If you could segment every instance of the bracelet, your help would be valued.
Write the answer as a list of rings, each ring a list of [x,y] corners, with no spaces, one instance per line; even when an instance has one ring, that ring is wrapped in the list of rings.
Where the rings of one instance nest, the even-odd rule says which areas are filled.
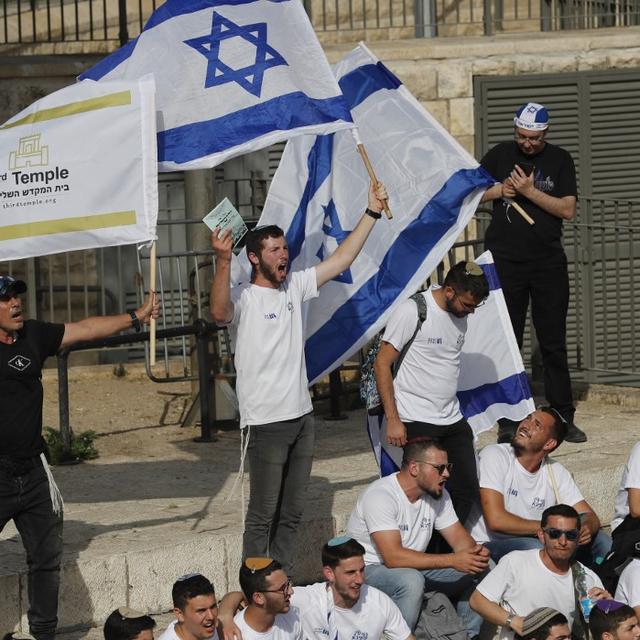
[[[511,628],[511,627],[513,620],[513,614],[509,614],[505,622],[505,626],[509,628]]]
[[[132,321],[132,326],[135,330],[137,333],[141,331],[142,327],[141,323],[136,314],[135,311],[132,310],[128,312],[130,316]]]
[[[367,207],[365,210],[365,214],[377,220],[381,218],[381,212],[377,212]]]

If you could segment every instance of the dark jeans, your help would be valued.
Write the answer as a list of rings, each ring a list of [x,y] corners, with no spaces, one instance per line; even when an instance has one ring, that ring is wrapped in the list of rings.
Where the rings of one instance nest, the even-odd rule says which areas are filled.
[[[408,440],[420,437],[428,437],[437,438],[447,452],[449,462],[454,463],[451,475],[446,485],[451,497],[458,519],[464,524],[474,504],[479,501],[479,487],[472,429],[465,419],[446,426],[420,422],[406,422]]]
[[[296,532],[306,504],[306,491],[312,465],[315,437],[314,419],[311,413],[290,421],[250,426],[248,452],[250,471],[250,498],[246,517],[243,544],[243,557],[254,556],[269,556],[279,561],[287,571],[291,572],[296,540]]]
[[[572,394],[566,347],[566,321],[569,299],[569,284],[566,255],[562,254],[549,258],[543,258],[534,262],[511,262],[494,257],[496,269],[501,283],[514,332],[518,345],[522,347],[525,324],[529,300],[531,301],[532,320],[539,344],[543,362],[545,395],[548,402],[571,424],[573,420],[575,411]]]
[[[30,632],[38,640],[53,640],[57,624],[59,578],[62,553],[62,517],[53,512],[46,473],[39,459],[35,458],[31,460],[30,468],[21,470],[12,469],[6,460],[0,460],[0,532],[9,520],[13,519],[26,551],[28,570],[28,593],[29,605],[28,616]]]

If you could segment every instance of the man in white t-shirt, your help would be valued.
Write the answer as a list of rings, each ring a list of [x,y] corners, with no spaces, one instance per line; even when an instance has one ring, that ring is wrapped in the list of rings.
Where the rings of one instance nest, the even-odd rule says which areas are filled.
[[[495,568],[480,583],[470,598],[470,605],[489,623],[501,626],[500,640],[512,640],[515,633],[522,636],[524,617],[538,607],[552,607],[565,615],[571,626],[576,615],[576,599],[571,565],[580,533],[578,512],[571,506],[560,504],[547,508],[543,513],[537,535],[543,546],[541,550],[535,549],[512,552],[504,556]],[[577,562],[580,572],[584,571],[586,589],[589,597],[596,599],[611,597],[604,589],[598,576],[589,569]]]
[[[447,484],[459,521],[465,522],[478,496],[478,485],[473,434],[469,425],[462,415],[456,393],[460,369],[460,356],[467,329],[467,316],[489,296],[489,285],[481,268],[475,262],[459,262],[446,275],[442,287],[433,286],[423,294],[427,307],[426,318],[401,363],[394,379],[392,369],[404,347],[415,333],[418,319],[417,304],[412,300],[407,300],[392,314],[386,326],[374,367],[377,385],[386,418],[386,436],[389,444],[401,447],[409,441],[418,437],[438,438],[447,451],[449,459],[456,467],[456,473]]]
[[[621,574],[618,583],[615,595],[615,600],[623,602],[627,604],[634,609],[639,621],[640,619],[640,558],[634,558],[624,569]]]
[[[200,574],[194,573],[180,577],[174,584],[172,590],[173,612],[176,618],[159,637],[158,640],[218,640],[217,627],[218,608],[213,585],[209,580]]]
[[[479,474],[481,514],[478,508],[467,523],[473,538],[486,544],[495,562],[513,550],[541,548],[541,542],[537,536],[542,512],[548,507],[560,503],[572,505],[581,516],[581,529],[578,544],[584,548],[583,556],[604,557],[611,547],[611,540],[600,528],[599,518],[582,495],[571,475],[560,463],[548,457],[562,442],[567,432],[567,424],[553,408],[541,407],[521,421],[511,444],[486,445],[479,454]]]
[[[363,555],[365,551],[362,545],[347,536],[340,536],[329,541],[322,549],[323,572],[326,582],[320,582],[306,586],[295,586],[290,602],[297,609],[306,640],[376,640],[384,636],[390,640],[415,640],[398,608],[386,594],[365,584]],[[246,640],[235,625],[230,623],[232,615],[241,602],[241,593],[231,593],[226,595],[221,606],[220,617],[223,623],[224,637],[228,640]]]
[[[248,455],[250,467],[250,495],[243,542],[243,556],[271,556],[290,568],[295,547],[296,533],[306,502],[306,488],[311,469],[315,435],[304,353],[304,327],[302,304],[318,295],[318,288],[348,269],[359,253],[382,210],[386,192],[382,183],[370,187],[367,209],[353,231],[340,243],[334,253],[314,267],[290,273],[288,246],[282,229],[274,225],[257,228],[247,234],[246,252],[253,269],[251,281],[230,289],[232,242],[230,229],[219,235],[220,229],[214,229],[211,240],[215,255],[215,273],[211,290],[211,310],[213,318],[218,324],[232,324],[237,331],[235,361],[241,428],[248,428]]]
[[[616,497],[615,508],[615,514],[611,524],[611,530],[614,531],[629,514],[634,518],[640,518],[640,440],[633,447],[629,458],[623,471],[620,487]]]
[[[408,443],[404,448],[401,470],[397,473],[377,480],[361,493],[347,523],[347,535],[358,541],[365,549],[365,573],[367,585],[377,588],[389,595],[399,608],[410,629],[415,628],[420,613],[424,591],[438,591],[458,600],[457,610],[472,637],[479,634],[481,619],[468,607],[468,597],[479,578],[488,568],[489,551],[474,541],[458,520],[449,495],[443,486],[450,476],[450,467],[445,449],[436,442],[424,439]],[[454,552],[447,554],[425,553],[434,530],[438,530]]]

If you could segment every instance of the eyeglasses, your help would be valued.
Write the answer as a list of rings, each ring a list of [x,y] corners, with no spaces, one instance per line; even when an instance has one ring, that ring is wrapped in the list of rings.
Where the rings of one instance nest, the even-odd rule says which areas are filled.
[[[486,298],[480,302],[476,304],[471,304],[463,301],[460,297],[459,292],[454,289],[454,298],[457,298],[465,310],[472,312],[481,307],[486,303]]]
[[[580,533],[578,529],[566,530],[560,529],[553,527],[547,527],[542,530],[552,539],[559,539],[563,535],[565,535],[568,541],[576,541]]]
[[[263,592],[268,593],[280,593],[285,596],[289,590],[293,585],[291,579],[288,579],[285,583],[278,588],[269,590],[267,589],[263,590]]]
[[[541,143],[544,139],[544,134],[536,136],[526,136],[516,132],[514,135],[514,139],[519,142],[528,142],[533,145]]]
[[[426,464],[432,467],[438,471],[439,475],[444,475],[445,470],[450,473],[453,467],[453,463],[450,462],[437,465],[433,463],[426,461],[418,460],[414,460],[418,464]]]

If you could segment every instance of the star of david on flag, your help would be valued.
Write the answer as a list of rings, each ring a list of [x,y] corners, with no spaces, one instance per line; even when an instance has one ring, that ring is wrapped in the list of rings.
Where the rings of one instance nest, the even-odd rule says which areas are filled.
[[[133,79],[153,73],[156,85],[158,159],[160,171],[208,168],[232,158],[302,134],[325,134],[353,127],[351,114],[302,5],[298,0],[168,0],[153,13],[140,36],[100,62],[79,77],[96,80]]]
[[[325,235],[325,239],[316,254],[320,261],[331,255],[338,245],[344,241],[352,230],[344,230],[341,225],[333,200],[330,200],[328,204],[322,207],[325,214],[325,218],[322,226],[322,230]],[[335,281],[351,284],[353,281],[350,268],[335,277]],[[330,239],[334,239],[331,247],[329,248]]]

